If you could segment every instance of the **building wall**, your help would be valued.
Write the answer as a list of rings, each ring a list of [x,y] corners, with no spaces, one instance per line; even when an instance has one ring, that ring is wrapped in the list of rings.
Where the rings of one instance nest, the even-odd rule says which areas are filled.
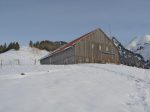
[[[76,63],[119,63],[119,55],[118,50],[114,45],[110,39],[100,30],[96,30],[96,31],[89,33],[91,34],[86,35],[86,37],[81,40],[75,45],[75,49]]]
[[[50,57],[45,58],[40,60],[40,64],[50,64]]]
[[[57,53],[51,56],[50,57],[50,64],[57,64],[55,65],[64,64],[74,64],[75,62],[75,51],[74,47],[71,47],[67,49],[62,52]]]
[[[114,63],[119,64],[119,54],[118,50],[111,40],[107,37],[105,33],[99,29],[96,30],[86,35],[82,38],[79,42],[75,43],[75,45],[68,48],[63,51],[52,55],[45,59],[42,59],[41,64],[67,64],[84,63]]]

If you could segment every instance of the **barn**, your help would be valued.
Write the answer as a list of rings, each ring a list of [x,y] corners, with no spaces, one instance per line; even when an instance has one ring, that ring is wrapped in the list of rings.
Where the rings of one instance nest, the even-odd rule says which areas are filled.
[[[78,38],[63,46],[57,49],[51,53],[44,57],[40,59],[40,63],[43,64],[53,64],[57,65],[66,64],[87,63],[112,63],[119,64],[119,52],[117,48],[109,37],[99,28],[98,28]]]

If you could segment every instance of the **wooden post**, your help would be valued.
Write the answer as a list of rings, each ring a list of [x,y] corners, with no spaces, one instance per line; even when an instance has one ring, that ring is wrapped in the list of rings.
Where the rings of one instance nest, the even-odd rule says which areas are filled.
[[[10,66],[12,66],[12,62],[10,60],[9,62]]]
[[[2,62],[2,58],[1,60],[1,64],[0,62],[1,68],[2,70],[2,64],[3,66]]]
[[[36,58],[34,61],[34,65],[36,65]]]
[[[18,65],[20,65],[20,62],[18,58]]]

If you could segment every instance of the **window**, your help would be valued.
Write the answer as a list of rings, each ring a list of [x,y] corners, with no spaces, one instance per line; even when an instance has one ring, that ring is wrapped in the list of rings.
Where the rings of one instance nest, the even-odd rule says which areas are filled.
[[[92,50],[94,48],[94,44],[92,44]]]
[[[89,58],[86,58],[86,62],[89,62]]]
[[[114,54],[113,56],[112,54],[112,60],[116,59],[115,58]]]
[[[112,48],[111,52],[114,53],[114,49]]]
[[[99,45],[99,51],[103,50],[102,49],[101,45]]]
[[[81,63],[82,63],[82,57],[78,57],[78,62]]]
[[[106,51],[109,51],[108,47],[106,47]]]

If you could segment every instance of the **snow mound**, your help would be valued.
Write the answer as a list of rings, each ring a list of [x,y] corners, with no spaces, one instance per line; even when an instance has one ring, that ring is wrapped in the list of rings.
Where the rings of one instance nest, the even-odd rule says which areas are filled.
[[[142,55],[146,60],[150,59],[150,35],[146,35],[140,38],[138,37],[133,39],[126,47],[128,49],[136,53],[138,53]]]
[[[42,57],[48,54],[50,52],[48,52],[44,50],[40,50],[36,48],[26,47],[28,46],[22,46],[19,51],[11,50],[7,52],[0,54],[0,60],[2,60],[2,63],[5,64],[11,65],[18,64],[39,64],[39,61],[38,60]]]

